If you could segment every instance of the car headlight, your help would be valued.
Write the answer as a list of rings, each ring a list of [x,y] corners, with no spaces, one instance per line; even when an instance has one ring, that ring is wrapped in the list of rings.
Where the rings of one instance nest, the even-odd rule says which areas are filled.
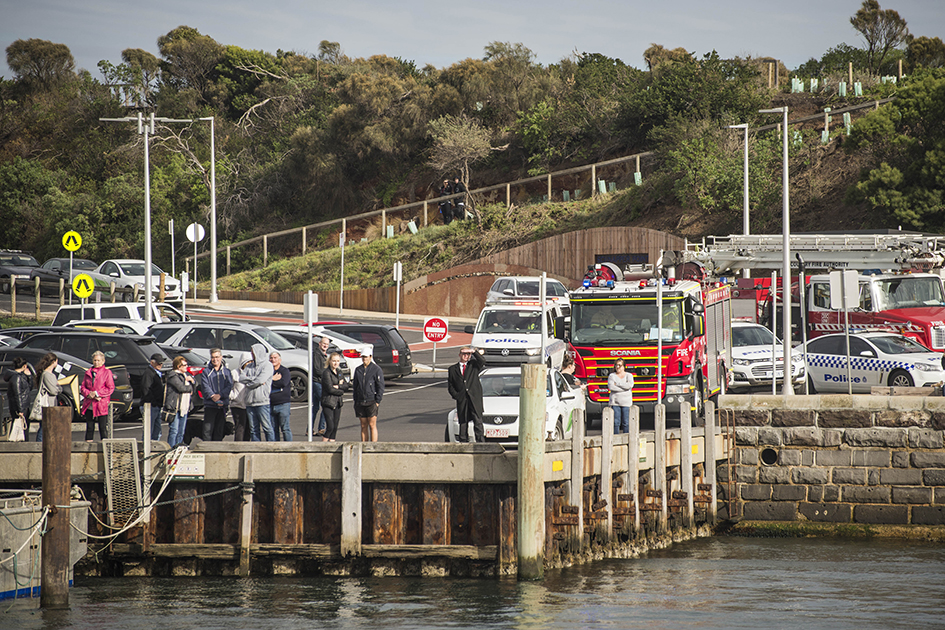
[[[684,384],[680,385],[667,385],[666,390],[666,395],[675,394],[677,395],[682,394],[688,394],[690,389],[689,384]]]
[[[914,364],[914,368],[919,371],[927,372],[940,371],[941,369],[940,365],[930,364],[926,364],[918,363]]]
[[[525,350],[525,354],[529,356],[534,356],[539,354],[541,349],[539,348],[526,348]]]
[[[803,355],[794,355],[792,358],[792,363],[799,364],[803,363],[804,359]]]
[[[741,358],[736,358],[732,360],[733,365],[744,366],[751,365],[751,361],[747,359]]]

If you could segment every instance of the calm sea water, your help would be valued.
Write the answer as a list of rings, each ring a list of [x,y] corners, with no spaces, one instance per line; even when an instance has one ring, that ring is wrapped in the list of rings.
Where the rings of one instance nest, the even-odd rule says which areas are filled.
[[[39,611],[38,600],[19,600],[0,604],[0,628],[22,630],[50,628],[99,630],[161,628],[197,630],[360,628],[375,630],[425,628],[642,628],[653,630],[676,628],[849,628],[859,630],[898,628],[945,628],[945,546],[901,541],[852,541],[828,539],[756,539],[720,537],[689,542],[636,559],[604,561],[547,574],[544,581],[389,578],[137,578],[83,579],[71,590],[69,611]]]

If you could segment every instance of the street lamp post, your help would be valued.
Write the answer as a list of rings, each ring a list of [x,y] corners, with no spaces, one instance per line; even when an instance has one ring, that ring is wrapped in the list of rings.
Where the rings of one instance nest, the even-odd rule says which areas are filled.
[[[193,121],[158,117],[151,113],[146,120],[139,111],[136,117],[110,118],[99,118],[103,122],[137,122],[138,128],[138,133],[144,136],[144,178],[145,200],[144,234],[145,282],[145,321],[152,321],[152,293],[153,289],[152,280],[151,218],[150,197],[149,139],[149,136],[155,134],[155,122],[172,122],[185,123]]]
[[[750,235],[749,206],[749,166],[748,135],[749,125],[746,123],[735,125],[729,125],[729,129],[744,129],[744,152],[743,197],[743,235]],[[747,267],[742,274],[744,278],[750,278],[750,271]]]
[[[783,312],[783,396],[789,396],[794,393],[791,384],[791,325],[792,321],[790,288],[791,282],[790,253],[789,184],[788,131],[788,106],[758,111],[764,114],[779,113],[783,114],[782,131],[782,158],[783,163],[782,176],[782,202],[783,210],[782,227],[783,245],[782,298]],[[776,295],[776,287],[772,287],[772,295]],[[772,357],[774,367],[776,360]]]
[[[214,116],[200,118],[199,121],[210,121],[211,137],[211,226],[210,232],[211,238],[211,259],[210,263],[211,279],[211,289],[209,301],[212,303],[218,302],[217,287],[217,234],[215,168],[215,131],[214,127],[215,123]],[[195,259],[195,272],[196,270],[196,257]]]

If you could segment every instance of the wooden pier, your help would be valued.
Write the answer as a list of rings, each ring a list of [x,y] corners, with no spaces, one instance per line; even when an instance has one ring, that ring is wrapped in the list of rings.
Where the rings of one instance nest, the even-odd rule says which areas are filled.
[[[160,459],[152,465],[158,472],[149,492],[156,503],[149,520],[108,543],[90,537],[88,557],[75,568],[79,575],[271,575],[290,574],[468,576],[514,575],[516,571],[516,520],[518,497],[518,451],[491,444],[321,443],[222,443],[196,443],[161,496],[156,496],[167,470]],[[716,465],[728,458],[728,434],[715,426],[713,410],[705,427],[690,427],[686,412],[680,428],[665,430],[658,413],[655,430],[614,436],[605,419],[603,435],[586,438],[579,426],[573,440],[544,443],[544,567],[559,567],[607,556],[625,556],[672,541],[708,533],[716,512]],[[92,505],[87,531],[95,536],[107,536],[103,445],[74,443],[71,463],[73,480]],[[5,488],[39,483],[40,445],[10,443],[0,448],[0,482]]]

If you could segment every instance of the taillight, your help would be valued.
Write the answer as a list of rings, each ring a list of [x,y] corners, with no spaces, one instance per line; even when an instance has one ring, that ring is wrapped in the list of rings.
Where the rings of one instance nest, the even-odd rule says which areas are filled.
[[[351,358],[355,359],[360,357],[360,351],[355,349],[347,349],[342,351],[342,355],[347,358]]]
[[[399,352],[397,349],[393,349],[392,352],[393,363],[399,363]]]

